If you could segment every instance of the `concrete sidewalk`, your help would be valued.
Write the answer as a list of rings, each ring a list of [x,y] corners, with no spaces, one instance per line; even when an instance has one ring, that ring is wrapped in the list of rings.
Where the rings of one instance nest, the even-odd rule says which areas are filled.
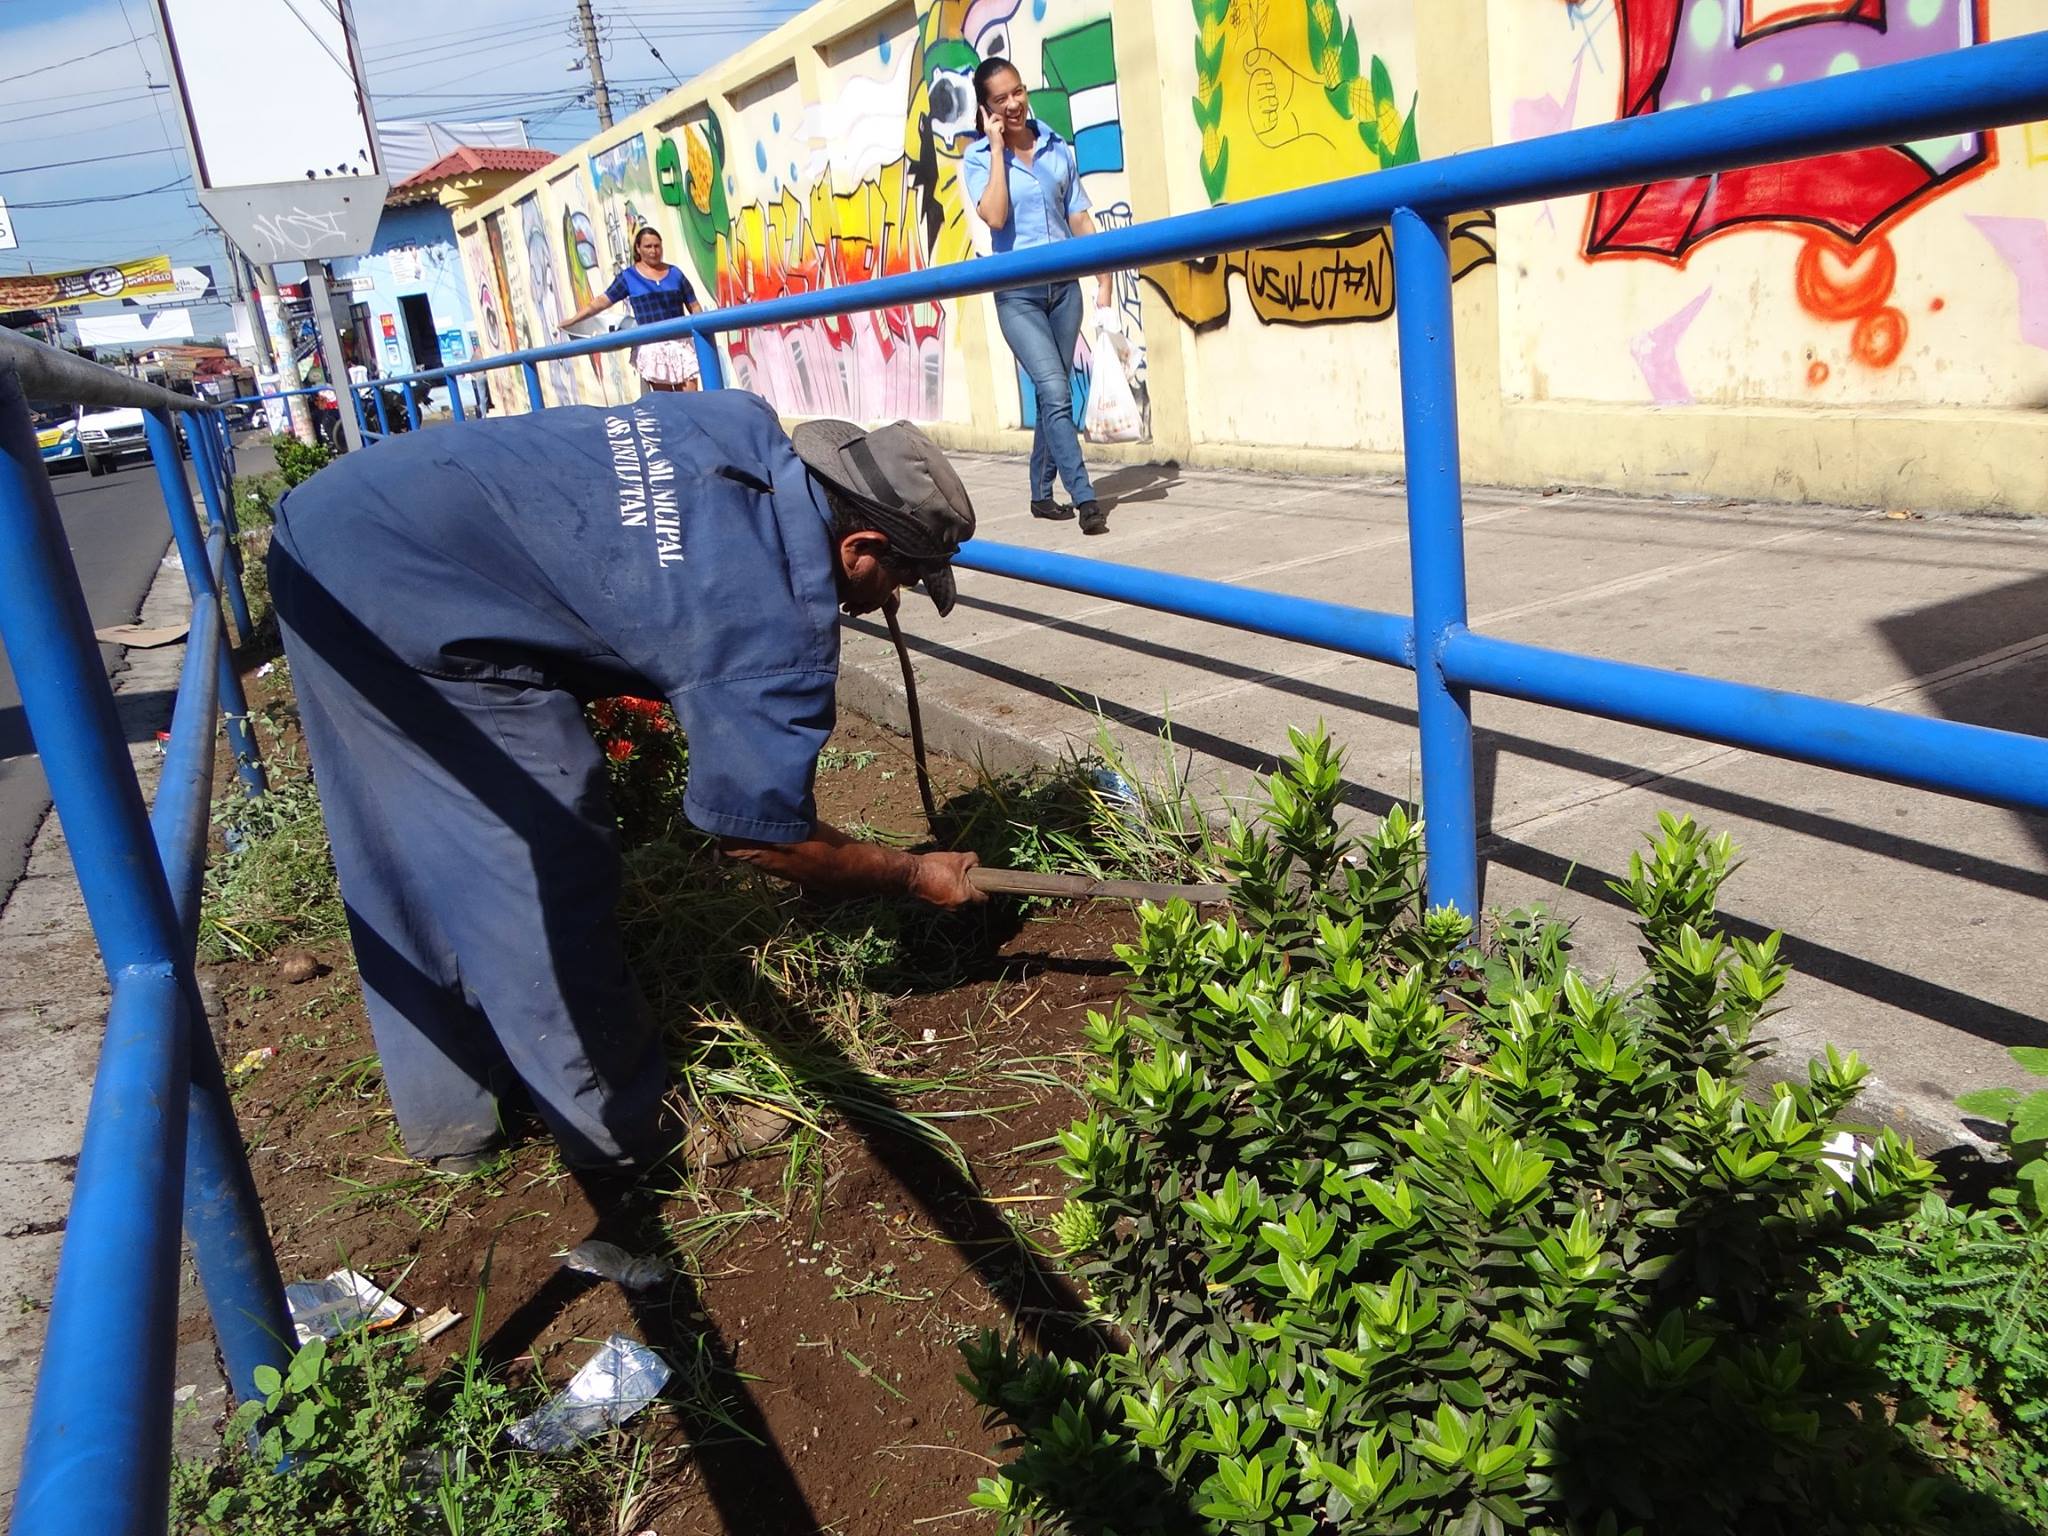
[[[1529,704],[1475,699],[1484,903],[1501,909],[1549,898],[1576,923],[1587,968],[1637,973],[1632,930],[1607,888],[1662,808],[1683,809],[1738,838],[1749,864],[1729,886],[1724,907],[1739,932],[1781,930],[1798,973],[1775,1028],[1799,1060],[1826,1041],[1862,1051],[1878,1078],[1865,1107],[1946,1141],[1960,1133],[1952,1095],[2014,1078],[2005,1045],[2048,1044],[2048,821]],[[1628,500],[1602,494],[1469,491],[1465,511],[1472,626],[1522,641],[2048,736],[2048,522],[1890,516],[1837,508]],[[1131,739],[1170,723],[1202,786],[1237,794],[1285,748],[1287,727],[1324,720],[1347,749],[1352,804],[1372,813],[1418,792],[1413,676],[1397,669],[1054,590],[963,571],[960,606],[943,622],[918,600],[903,607],[933,745],[1005,766],[1048,759],[1091,735],[1098,706]],[[1103,473],[1097,487],[1117,505],[1104,538],[1029,518],[1021,461],[961,456],[984,537],[1403,613],[1410,610],[1404,492],[1398,483],[1128,467]],[[901,724],[901,683],[884,631],[862,624],[848,631],[842,694],[851,706]]]

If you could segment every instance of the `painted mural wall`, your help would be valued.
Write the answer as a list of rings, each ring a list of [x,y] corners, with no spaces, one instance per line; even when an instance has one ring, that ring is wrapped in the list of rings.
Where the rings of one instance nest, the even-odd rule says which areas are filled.
[[[1176,0],[1156,13],[1166,92],[1166,177],[1173,211],[1234,202],[1416,161],[1429,153],[1429,104],[1420,99],[1416,10],[1409,0]],[[1310,447],[1393,451],[1400,442],[1392,257],[1388,233],[1379,229],[1276,249],[1252,250],[1183,266],[1159,284],[1171,311],[1189,330],[1189,417],[1197,437],[1271,441],[1284,411],[1291,440]],[[1478,211],[1453,222],[1454,273],[1462,277],[1493,260],[1492,217]]]
[[[628,261],[633,230],[652,224],[706,303],[726,306],[860,283],[972,257],[989,239],[961,190],[960,159],[978,128],[970,74],[984,57],[1009,57],[1032,87],[1034,112],[1072,142],[1098,222],[1114,228],[1395,166],[1484,142],[1510,142],[2048,28],[2045,0],[839,0],[830,0],[499,199],[457,231],[486,349],[535,344]],[[2048,124],[1516,208],[1471,211],[1452,221],[1469,463],[1482,476],[1551,480],[1549,421],[1515,435],[1514,416],[1575,402],[1592,413],[1722,406],[1849,413],[1947,406],[2013,411],[2015,432],[2035,428],[2048,377]],[[1080,418],[1100,366],[1124,369],[1159,442],[1178,453],[1325,450],[1381,467],[1401,448],[1394,273],[1387,235],[1368,231],[1116,276],[1114,308],[1085,327],[1070,382]],[[749,331],[724,338],[729,377],[792,414],[944,421],[986,447],[1035,418],[1036,406],[980,297]],[[624,353],[541,370],[546,400],[615,403],[639,388]],[[1627,470],[1661,489],[1702,468],[1688,463]],[[1656,440],[1667,459],[1699,440],[1676,428]],[[518,374],[504,371],[493,388],[520,402]]]
[[[1500,213],[1502,247],[1515,255],[1501,270],[1503,393],[1509,397],[1690,405],[2027,406],[2048,392],[2048,126],[2041,125],[1860,151]],[[1495,136],[1505,141],[1705,102],[1946,51],[2048,26],[2045,0],[1577,0],[1548,4],[1491,0]]]

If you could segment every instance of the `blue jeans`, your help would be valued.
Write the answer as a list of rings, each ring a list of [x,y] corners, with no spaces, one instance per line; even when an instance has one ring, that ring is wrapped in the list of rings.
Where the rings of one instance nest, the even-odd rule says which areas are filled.
[[[1052,497],[1055,467],[1074,504],[1095,499],[1072,414],[1071,368],[1082,321],[1083,300],[1078,282],[1001,290],[995,296],[997,319],[1006,342],[1033,384],[1038,411],[1031,462],[1031,493],[1034,501]]]

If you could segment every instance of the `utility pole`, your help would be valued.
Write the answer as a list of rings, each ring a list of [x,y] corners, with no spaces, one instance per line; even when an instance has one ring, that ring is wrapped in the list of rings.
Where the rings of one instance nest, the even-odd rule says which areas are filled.
[[[309,294],[320,339],[326,383],[333,389],[344,443],[349,451],[359,451],[365,443],[354,412],[349,402],[351,391],[346,359],[341,346],[332,300],[332,275],[327,262],[309,260],[304,263]]]
[[[601,127],[607,129],[613,126],[610,96],[604,72],[592,0],[579,0],[577,5],[582,37],[593,86],[595,110]]]
[[[252,264],[249,270],[256,290],[252,300],[260,328],[266,333],[274,363],[276,388],[295,389],[300,385],[294,367],[294,344],[286,325],[274,268]],[[302,442],[312,443],[315,438],[312,412],[304,396],[292,395],[286,403],[286,413],[294,435]]]

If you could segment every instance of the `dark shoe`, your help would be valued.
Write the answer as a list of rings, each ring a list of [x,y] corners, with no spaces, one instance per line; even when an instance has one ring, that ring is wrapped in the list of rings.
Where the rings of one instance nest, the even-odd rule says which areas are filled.
[[[1091,499],[1076,505],[1080,530],[1084,535],[1098,535],[1108,532],[1108,513],[1097,500]]]
[[[479,1171],[498,1154],[495,1150],[444,1155],[422,1159],[424,1165],[437,1174],[459,1177],[471,1175]]]
[[[1072,519],[1076,514],[1073,508],[1061,505],[1051,498],[1042,498],[1031,501],[1031,512],[1035,518],[1057,521]]]

